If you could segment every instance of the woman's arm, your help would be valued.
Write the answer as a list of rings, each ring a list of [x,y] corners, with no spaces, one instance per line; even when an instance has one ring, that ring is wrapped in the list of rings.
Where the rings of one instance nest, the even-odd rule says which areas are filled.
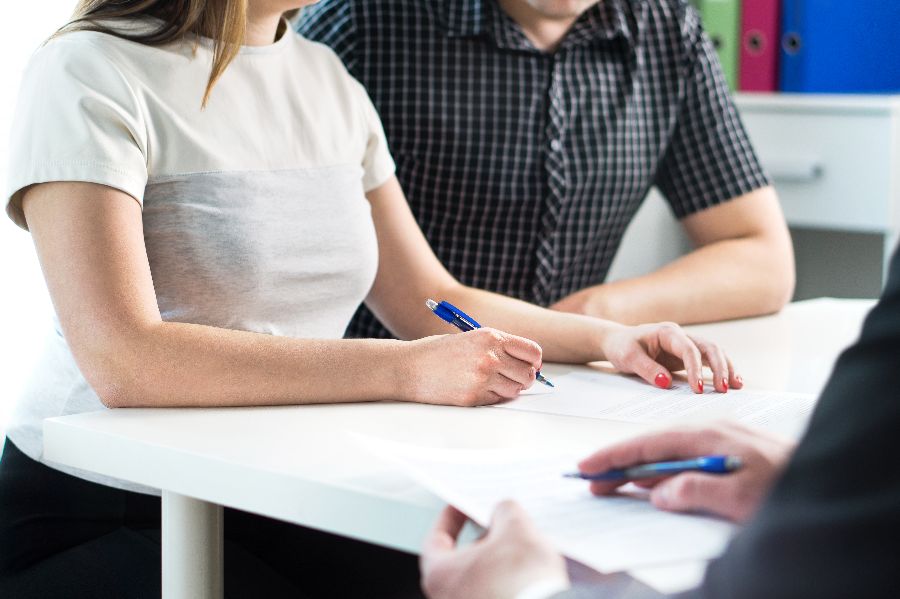
[[[219,406],[341,402],[392,399],[464,405],[491,403],[514,395],[534,379],[534,367],[540,364],[540,348],[530,341],[488,330],[471,337],[450,336],[411,343],[386,340],[318,340],[296,339],[161,320],[144,243],[140,205],[131,197],[110,187],[87,183],[60,182],[34,185],[24,195],[23,206],[62,329],[81,371],[105,405],[112,407],[159,406]],[[452,375],[436,365],[450,362],[461,365]],[[436,384],[426,390],[418,383],[426,377]]]
[[[366,303],[384,323],[400,337],[409,339],[449,331],[448,325],[428,313],[424,305],[427,298],[450,301],[471,314],[482,323],[535,340],[542,347],[545,360],[572,363],[608,360],[621,370],[637,374],[652,384],[668,387],[672,379],[670,371],[685,368],[693,388],[702,391],[702,364],[707,363],[713,372],[715,388],[720,391],[739,387],[743,384],[718,346],[703,340],[691,338],[678,326],[670,323],[629,327],[592,317],[548,310],[521,301],[461,285],[440,264],[415,221],[396,178],[368,193],[379,241],[379,267],[375,283]]]

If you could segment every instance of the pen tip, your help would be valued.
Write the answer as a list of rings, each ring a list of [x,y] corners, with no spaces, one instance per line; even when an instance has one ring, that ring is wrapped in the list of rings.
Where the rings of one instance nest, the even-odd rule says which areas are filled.
[[[438,304],[432,299],[427,299],[425,303],[426,307],[431,310],[433,311],[437,308]]]
[[[536,377],[536,381],[537,380],[543,384],[550,387],[555,388],[555,385],[541,374],[539,372]]]
[[[726,468],[729,470],[737,470],[743,466],[743,461],[740,457],[736,456],[727,456],[726,459]]]

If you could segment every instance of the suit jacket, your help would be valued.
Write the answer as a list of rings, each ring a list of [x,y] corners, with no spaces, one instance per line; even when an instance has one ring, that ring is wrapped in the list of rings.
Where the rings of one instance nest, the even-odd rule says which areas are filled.
[[[860,339],[841,355],[812,417],[810,425],[787,468],[756,516],[708,569],[702,587],[681,595],[678,599],[769,599],[792,598],[837,599],[880,597],[900,598],[900,469],[895,464],[900,458],[900,252],[893,257],[888,283],[880,301],[866,319]],[[560,599],[586,598],[645,599],[662,596],[638,584],[623,588],[582,587],[556,596]]]

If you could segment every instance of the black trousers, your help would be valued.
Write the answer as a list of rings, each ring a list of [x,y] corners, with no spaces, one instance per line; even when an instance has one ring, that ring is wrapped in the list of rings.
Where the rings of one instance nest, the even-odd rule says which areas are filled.
[[[110,488],[64,474],[28,458],[12,443],[7,440],[0,464],[0,598],[85,598],[100,599],[159,598],[161,589],[160,498]],[[421,597],[416,556],[225,508],[225,596],[229,598],[399,597]]]

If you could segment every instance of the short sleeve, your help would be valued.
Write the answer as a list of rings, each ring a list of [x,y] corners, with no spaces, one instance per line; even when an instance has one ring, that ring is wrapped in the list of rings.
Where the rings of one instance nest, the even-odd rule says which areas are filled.
[[[364,170],[363,183],[366,192],[376,188],[385,183],[395,172],[395,164],[389,150],[387,141],[379,115],[362,85],[354,80],[354,88],[357,93],[359,106],[362,113],[366,142],[362,165]]]
[[[685,50],[682,91],[676,124],[656,177],[655,183],[671,205],[676,217],[681,218],[769,185],[769,181],[751,145],[749,138],[733,102],[712,42],[703,31],[698,14],[693,8],[687,7],[682,25],[682,44]]]
[[[11,132],[9,173],[5,193],[7,213],[20,227],[27,228],[21,204],[23,189],[34,184],[57,181],[76,181],[102,184],[121,190],[142,202],[148,174],[146,154],[146,129],[136,96],[127,79],[101,48],[87,41],[88,32],[67,34],[47,44],[34,55],[23,77]]]

